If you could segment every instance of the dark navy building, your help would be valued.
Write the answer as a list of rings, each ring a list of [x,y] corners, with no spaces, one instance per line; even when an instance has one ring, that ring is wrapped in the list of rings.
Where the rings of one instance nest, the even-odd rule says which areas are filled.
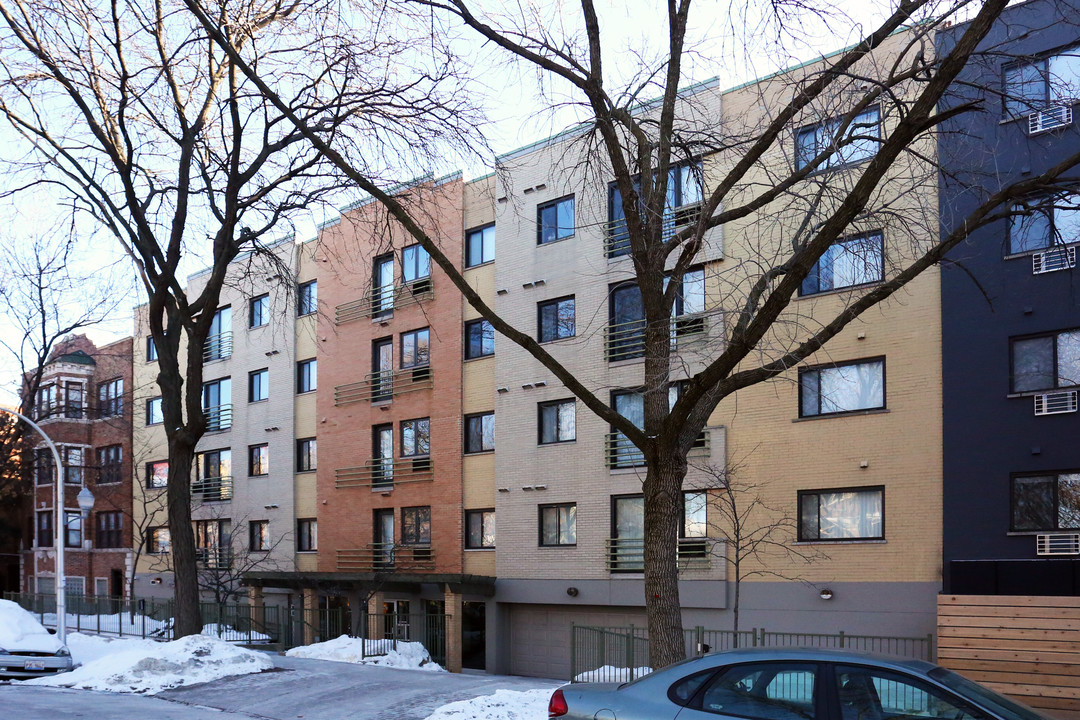
[[[1080,382],[1080,270],[1076,263],[1080,239],[1080,196],[1064,193],[1028,195],[1008,209],[1015,214],[977,230],[952,252],[942,269],[943,415],[943,580],[945,593],[981,595],[1080,595],[1080,416],[1077,399]],[[1008,8],[982,46],[985,55],[969,66],[942,106],[981,99],[983,112],[965,114],[943,126],[939,149],[942,165],[940,205],[942,234],[950,233],[984,199],[1002,186],[1039,174],[1080,149],[1080,112],[1080,0],[1033,1]],[[938,34],[938,49],[947,50],[967,27],[962,24]],[[1080,170],[1068,172],[1080,193]]]

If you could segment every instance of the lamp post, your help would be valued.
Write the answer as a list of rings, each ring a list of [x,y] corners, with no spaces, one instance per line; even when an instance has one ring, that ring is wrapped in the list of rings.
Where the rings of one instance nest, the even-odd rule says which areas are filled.
[[[66,522],[63,510],[64,496],[62,465],[59,453],[55,445],[43,430],[31,419],[12,409],[0,406],[0,410],[15,416],[26,423],[43,438],[53,456],[56,475],[55,479],[53,508],[54,516],[54,546],[55,552],[57,635],[60,643],[66,645],[66,588],[64,546],[64,533],[66,529]]]

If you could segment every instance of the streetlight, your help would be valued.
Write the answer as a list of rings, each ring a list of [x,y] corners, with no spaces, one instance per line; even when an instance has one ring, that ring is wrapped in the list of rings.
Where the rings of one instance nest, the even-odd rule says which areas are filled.
[[[12,409],[0,406],[0,410],[15,416],[26,423],[41,436],[51,451],[53,456],[56,475],[53,504],[54,520],[54,547],[55,551],[57,634],[60,643],[66,646],[66,588],[64,546],[64,536],[66,528],[65,516],[63,510],[64,495],[62,465],[59,453],[55,445],[42,429],[31,419]],[[82,496],[80,492],[80,508],[82,508]],[[91,494],[90,499],[91,507],[93,500]]]

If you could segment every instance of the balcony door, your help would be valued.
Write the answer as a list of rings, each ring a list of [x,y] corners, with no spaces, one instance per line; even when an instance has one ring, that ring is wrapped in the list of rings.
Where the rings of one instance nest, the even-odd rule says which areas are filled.
[[[373,564],[376,569],[392,567],[394,563],[394,537],[395,513],[393,509],[376,509],[374,513],[374,545]]]
[[[644,513],[644,500],[641,495],[635,496],[618,496],[612,498],[612,524],[611,569],[622,571],[643,571]]]
[[[394,269],[393,254],[374,259],[373,270],[372,313],[375,317],[383,316],[392,312],[394,303]]]
[[[373,342],[372,365],[372,401],[377,402],[390,400],[392,396],[393,384],[393,338],[384,338]]]

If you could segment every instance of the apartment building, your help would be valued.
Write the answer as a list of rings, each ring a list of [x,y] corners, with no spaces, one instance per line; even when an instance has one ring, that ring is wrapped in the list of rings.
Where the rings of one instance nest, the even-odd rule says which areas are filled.
[[[132,541],[132,481],[130,459],[132,451],[132,346],[130,337],[98,348],[86,335],[74,335],[59,342],[45,366],[34,407],[34,419],[56,445],[62,462],[63,497],[56,501],[55,460],[46,443],[31,432],[28,436],[33,444],[32,511],[21,564],[23,592],[56,593],[54,534],[58,522],[65,546],[65,571],[67,594],[115,598],[127,597],[133,572]],[[90,512],[84,516],[76,498],[85,487],[95,498]]]

